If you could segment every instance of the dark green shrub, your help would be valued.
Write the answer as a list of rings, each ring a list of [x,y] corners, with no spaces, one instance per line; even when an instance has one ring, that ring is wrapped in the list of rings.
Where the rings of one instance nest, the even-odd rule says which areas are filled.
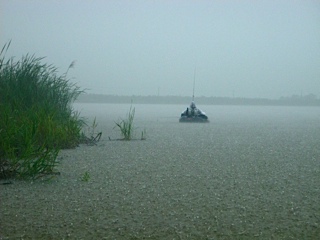
[[[51,65],[41,63],[43,59],[27,55],[17,62],[12,58],[5,60],[4,54],[10,43],[4,46],[0,54],[0,178],[12,176],[23,177],[34,177],[40,174],[52,172],[57,163],[57,155],[62,148],[71,148],[77,146],[79,142],[81,130],[84,123],[80,118],[78,113],[73,110],[71,105],[81,92],[78,87],[70,83],[66,73],[61,76],[57,76],[57,69]]]

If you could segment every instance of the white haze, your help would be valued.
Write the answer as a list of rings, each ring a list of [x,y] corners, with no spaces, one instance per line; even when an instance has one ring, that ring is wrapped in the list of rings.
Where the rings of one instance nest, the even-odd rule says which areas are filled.
[[[27,53],[41,57],[46,56],[45,62],[51,63],[58,67],[60,72],[64,72],[72,61],[76,60],[75,68],[69,71],[69,77],[91,93],[125,95],[176,95],[187,96],[191,95],[195,69],[196,67],[196,96],[223,96],[280,98],[278,97],[313,93],[320,97],[320,1],[312,0],[291,1],[287,0],[273,1],[193,1],[189,0],[173,1],[87,1],[71,0],[65,1],[41,0],[0,0],[0,40],[1,46],[12,40],[7,56],[14,56],[18,59]]]

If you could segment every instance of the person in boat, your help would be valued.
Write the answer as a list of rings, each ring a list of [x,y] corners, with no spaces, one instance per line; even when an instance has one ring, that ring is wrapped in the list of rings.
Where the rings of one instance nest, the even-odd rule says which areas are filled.
[[[198,108],[196,106],[193,100],[190,105],[185,111],[181,113],[181,118],[186,117],[186,118],[198,120],[201,119],[205,121],[208,119],[208,118],[203,111],[202,111]],[[181,119],[180,120],[181,122]]]
[[[191,112],[191,116],[193,116],[197,115],[197,109],[195,104],[193,100],[190,105]]]
[[[194,116],[198,115],[199,111],[196,106],[194,102],[195,101],[192,101],[189,108],[188,106],[185,112],[186,116]]]

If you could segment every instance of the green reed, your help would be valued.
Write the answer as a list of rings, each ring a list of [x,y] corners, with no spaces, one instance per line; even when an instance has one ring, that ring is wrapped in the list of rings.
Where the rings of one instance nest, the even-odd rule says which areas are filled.
[[[117,128],[118,127],[120,131],[120,132],[123,137],[123,140],[131,140],[133,136],[133,123],[135,112],[135,108],[132,108],[132,106],[130,106],[130,109],[126,119],[121,119],[117,122],[115,122]]]
[[[40,174],[52,172],[58,163],[57,158],[60,149],[65,148],[71,148],[78,145],[84,121],[80,118],[79,114],[73,110],[71,105],[82,92],[76,85],[69,82],[66,74],[72,65],[70,65],[66,73],[61,76],[57,76],[57,70],[54,66],[43,63],[43,58],[27,55],[16,61],[12,58],[5,60],[5,54],[11,42],[2,48],[0,55],[0,134],[1,138],[0,143],[0,178],[13,177],[34,177]]]
[[[85,172],[83,172],[85,173],[81,175],[80,180],[84,182],[88,182],[90,179],[91,178],[89,172],[87,171]]]

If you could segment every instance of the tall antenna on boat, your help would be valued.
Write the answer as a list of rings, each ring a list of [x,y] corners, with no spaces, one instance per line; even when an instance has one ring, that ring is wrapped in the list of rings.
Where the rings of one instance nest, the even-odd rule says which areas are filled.
[[[192,101],[194,101],[194,95],[195,89],[195,85],[196,71],[196,67],[195,65],[194,73],[194,77],[193,86],[193,90]]]

